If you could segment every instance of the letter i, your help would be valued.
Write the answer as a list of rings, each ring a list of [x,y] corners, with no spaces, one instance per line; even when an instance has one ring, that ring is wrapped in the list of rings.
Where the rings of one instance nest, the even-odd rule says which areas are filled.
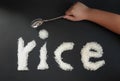
[[[41,47],[40,52],[40,56],[39,54],[40,61],[37,67],[38,70],[44,70],[49,68],[49,67],[46,61],[47,59],[47,47],[46,49],[47,42],[45,42],[45,44]],[[44,40],[48,38],[48,34],[47,30],[43,29],[39,31],[39,35],[40,39],[43,39]]]

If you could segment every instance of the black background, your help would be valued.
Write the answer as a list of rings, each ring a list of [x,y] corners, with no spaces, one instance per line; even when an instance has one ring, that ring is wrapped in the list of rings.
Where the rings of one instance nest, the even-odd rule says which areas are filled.
[[[58,16],[63,15],[66,10],[77,0],[24,0],[0,0],[0,81],[120,81],[120,36],[94,23],[88,21],[74,22],[69,21],[63,19],[51,22],[49,22],[36,29],[32,29],[30,26],[32,20],[40,17],[44,19],[51,18]],[[93,42],[91,41],[95,41],[97,42],[103,47],[104,53],[102,58],[100,59],[104,59],[106,63],[105,65],[96,71],[89,71],[83,68],[83,66],[81,60],[81,56],[80,52],[82,47],[88,42]],[[24,41],[25,39],[25,44],[29,42],[30,41],[34,40],[38,43],[34,50],[30,53],[28,66],[30,70],[28,71],[23,72],[21,71],[17,71],[17,42],[19,37],[23,37]],[[69,72],[64,71],[60,69],[54,59],[54,53],[55,49],[63,42],[74,42],[75,46],[73,50],[64,52],[62,56],[64,61],[71,64],[74,68],[74,70]],[[120,14],[120,1],[118,0],[78,0],[80,1],[87,5],[91,7],[100,9]],[[42,71],[36,69],[39,62],[39,50],[41,46],[46,42],[44,41],[47,41],[48,56],[47,62],[50,68],[48,70]],[[47,40],[41,40],[38,36],[38,32],[42,29],[46,29],[49,33],[49,36]],[[98,59],[93,59],[96,60]]]

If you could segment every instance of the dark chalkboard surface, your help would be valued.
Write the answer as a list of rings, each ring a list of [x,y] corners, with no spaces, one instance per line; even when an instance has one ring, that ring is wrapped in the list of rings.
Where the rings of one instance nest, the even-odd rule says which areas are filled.
[[[63,15],[66,10],[77,0],[71,0],[1,0],[0,3],[0,39],[1,37],[0,44],[0,81],[120,81],[120,36],[94,23],[88,21],[74,22],[62,19],[44,24],[40,27],[36,29],[31,28],[30,26],[31,22],[33,19],[41,17],[45,19]],[[81,56],[80,52],[83,46],[84,45],[88,42],[93,42],[91,41],[95,41],[97,42],[103,47],[104,53],[102,58],[100,59],[104,59],[106,63],[105,65],[96,71],[89,71],[83,68],[83,66],[81,60]],[[29,71],[17,71],[17,44],[19,36],[23,38],[25,42],[25,44],[32,40],[36,41],[37,45],[33,51],[30,54],[28,62]],[[74,68],[74,70],[70,71],[65,71],[60,69],[54,59],[54,53],[55,49],[63,42],[74,42],[75,46],[73,50],[64,52],[63,57],[65,62],[70,63]],[[116,0],[78,0],[80,1],[87,5],[91,7],[100,9],[112,12],[119,14],[120,12],[120,1]],[[47,62],[50,68],[48,70],[40,71],[42,70],[37,70],[37,66],[39,62],[39,50],[41,46],[47,41],[48,56]],[[38,32],[42,29],[46,29],[49,33],[49,36],[47,40],[41,40],[38,36]]]

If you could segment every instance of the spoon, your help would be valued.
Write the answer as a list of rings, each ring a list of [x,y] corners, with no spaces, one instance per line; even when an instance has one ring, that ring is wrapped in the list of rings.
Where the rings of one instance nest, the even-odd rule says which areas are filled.
[[[59,16],[54,18],[43,20],[45,19],[40,18],[33,20],[31,25],[33,29],[34,28],[38,28],[37,27],[42,25],[43,23],[47,22],[52,21],[63,18],[63,16]]]

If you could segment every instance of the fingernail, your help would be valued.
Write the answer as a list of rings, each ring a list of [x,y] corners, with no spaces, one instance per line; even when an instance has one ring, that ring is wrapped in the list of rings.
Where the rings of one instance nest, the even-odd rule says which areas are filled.
[[[62,18],[66,18],[67,16],[66,15]]]

